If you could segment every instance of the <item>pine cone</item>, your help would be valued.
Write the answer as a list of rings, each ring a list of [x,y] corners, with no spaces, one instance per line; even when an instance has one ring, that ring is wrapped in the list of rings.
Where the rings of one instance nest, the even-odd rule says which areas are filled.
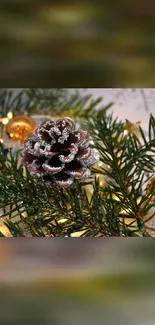
[[[56,122],[49,120],[42,122],[26,140],[24,145],[24,149],[22,155],[22,163],[27,166],[31,174],[35,177],[40,178],[47,182],[52,183],[51,175],[54,175],[57,183],[60,187],[65,187],[71,185],[75,179],[86,179],[90,174],[89,167],[94,164],[100,159],[97,150],[90,148],[88,134],[86,131],[80,129],[76,131],[72,120],[68,118],[57,119]]]

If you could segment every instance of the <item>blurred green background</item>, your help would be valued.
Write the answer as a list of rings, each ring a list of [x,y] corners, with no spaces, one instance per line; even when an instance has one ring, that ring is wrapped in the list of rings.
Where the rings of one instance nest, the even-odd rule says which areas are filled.
[[[154,87],[155,79],[155,40],[154,36],[155,32],[155,4],[152,0],[144,1],[138,0],[122,1],[124,0],[112,1],[72,1],[68,2],[64,1],[58,1],[42,0],[38,1],[22,0],[1,0],[0,7],[0,34],[1,48],[0,55],[1,63],[0,86],[4,87],[75,87]]]
[[[155,313],[154,307],[155,301],[155,286],[154,282],[155,266],[155,247],[153,239],[134,239],[128,238],[120,239],[116,238],[90,239],[67,239],[63,238],[50,240],[47,238],[23,238],[7,239],[0,240],[0,324],[5,325],[29,325],[33,324],[42,325],[92,325],[96,324],[101,325],[154,325]]]

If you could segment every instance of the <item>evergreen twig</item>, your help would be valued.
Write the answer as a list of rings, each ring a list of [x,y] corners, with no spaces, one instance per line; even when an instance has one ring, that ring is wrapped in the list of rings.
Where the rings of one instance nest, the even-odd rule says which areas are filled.
[[[23,167],[19,165],[19,159],[20,151],[15,155],[10,148],[10,155],[3,155],[4,148],[1,145],[0,164],[0,201],[1,217],[12,236],[32,236],[69,237],[79,232],[81,237],[124,236],[149,236],[149,229],[148,221],[152,219],[155,213],[151,210],[155,205],[153,198],[155,194],[155,190],[150,187],[150,192],[146,191],[147,184],[155,171],[155,119],[151,114],[150,118],[147,137],[140,126],[141,137],[131,133],[124,135],[124,123],[113,118],[113,115],[108,112],[109,105],[97,111],[96,106],[100,101],[92,102],[86,109],[84,108],[87,100],[80,103],[80,98],[76,113],[85,124],[89,131],[93,141],[93,146],[98,149],[103,166],[99,169],[94,166],[92,175],[87,182],[82,182],[76,181],[73,188],[69,188],[61,190],[53,179],[53,186],[49,187],[38,182],[32,177],[26,168],[23,174]],[[104,186],[100,184],[98,174],[106,177]],[[86,188],[86,184],[92,187],[92,194],[89,198]],[[38,89],[38,97],[41,93]],[[69,111],[70,104],[67,106]]]

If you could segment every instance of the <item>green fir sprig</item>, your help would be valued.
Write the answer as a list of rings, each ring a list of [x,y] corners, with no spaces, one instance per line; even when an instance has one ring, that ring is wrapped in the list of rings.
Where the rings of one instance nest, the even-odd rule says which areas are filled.
[[[9,154],[4,155],[4,149],[1,145],[0,164],[0,203],[1,219],[10,232],[10,235],[15,237],[24,236],[41,237],[39,236],[60,237],[65,237],[78,236],[82,237],[125,236],[150,236],[148,221],[152,219],[155,214],[154,210],[152,210],[155,205],[153,198],[155,194],[155,189],[151,187],[149,192],[146,190],[148,181],[155,174],[155,119],[151,114],[150,118],[147,136],[140,126],[140,136],[129,132],[124,134],[124,122],[116,120],[108,110],[111,104],[98,111],[95,108],[100,99],[96,102],[92,102],[87,109],[81,105],[79,112],[76,113],[89,131],[92,140],[92,144],[99,152],[102,165],[100,168],[94,166],[90,179],[85,182],[76,181],[73,187],[65,189],[59,189],[53,177],[53,183],[51,187],[39,182],[32,177],[27,169],[20,164],[20,151],[9,150]],[[105,179],[104,184],[100,184],[99,173]],[[92,194],[88,195],[87,186],[91,187]],[[0,236],[4,236],[2,232]]]

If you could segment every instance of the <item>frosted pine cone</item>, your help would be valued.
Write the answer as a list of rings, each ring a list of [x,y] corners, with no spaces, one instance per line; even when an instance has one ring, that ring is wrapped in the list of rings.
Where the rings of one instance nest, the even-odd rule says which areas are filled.
[[[31,174],[35,177],[40,178],[47,182],[52,183],[51,175],[55,177],[57,184],[61,187],[65,187],[71,185],[75,179],[84,179],[90,176],[90,172],[89,167],[94,164],[100,159],[96,149],[90,148],[88,134],[86,131],[80,129],[76,131],[72,120],[68,118],[57,119],[56,122],[49,120],[42,122],[26,140],[24,145],[24,149],[22,155],[22,163],[27,166]]]

